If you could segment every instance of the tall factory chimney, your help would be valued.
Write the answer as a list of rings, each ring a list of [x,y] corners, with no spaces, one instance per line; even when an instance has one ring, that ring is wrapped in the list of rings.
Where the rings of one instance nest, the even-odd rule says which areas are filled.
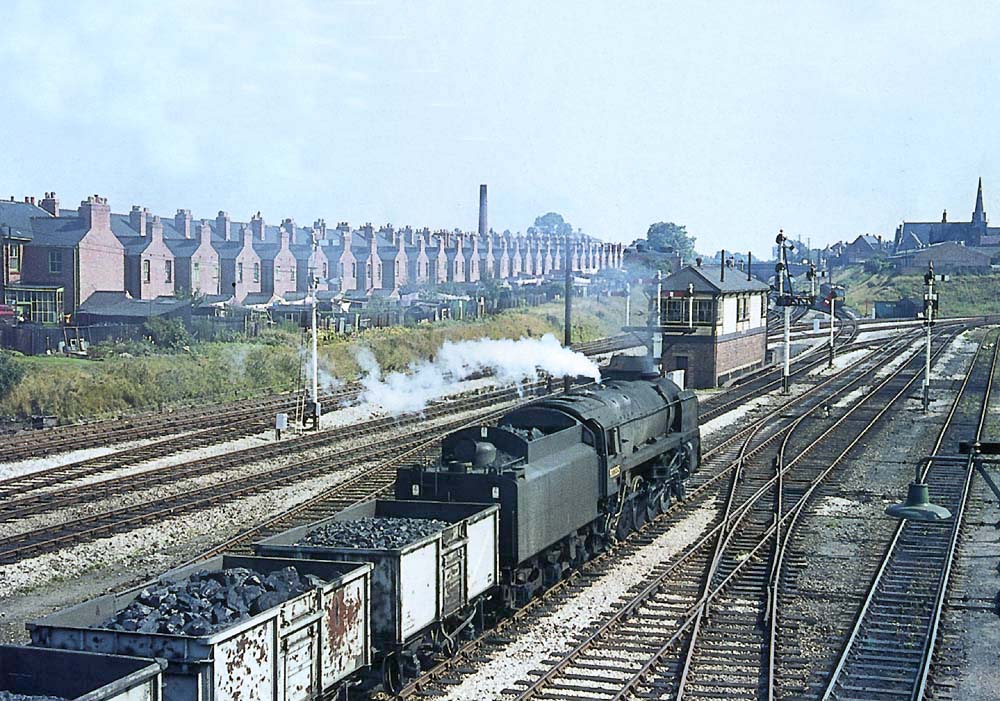
[[[478,234],[481,236],[485,236],[488,232],[487,203],[487,184],[480,184],[479,207],[479,219]]]

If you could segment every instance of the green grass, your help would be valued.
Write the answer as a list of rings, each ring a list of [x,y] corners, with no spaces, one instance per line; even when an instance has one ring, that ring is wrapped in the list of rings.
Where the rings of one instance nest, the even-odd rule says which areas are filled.
[[[868,274],[859,266],[853,266],[834,276],[835,283],[846,285],[846,303],[863,313],[870,314],[874,301],[896,301],[903,298],[911,298],[921,304],[925,289],[923,274],[895,275],[891,273]],[[1000,313],[1000,273],[993,272],[981,274],[964,273],[952,275],[950,281],[936,284],[936,290],[939,294],[939,314],[943,316],[962,316]]]
[[[17,357],[17,362],[25,368],[25,376],[0,403],[0,415],[24,417],[33,414],[55,414],[64,421],[130,413],[162,407],[231,400],[253,395],[301,388],[304,373],[305,337],[296,330],[272,330],[252,342],[196,343],[187,351],[121,357],[120,351],[107,353],[104,360],[94,361],[51,356]],[[360,374],[354,354],[359,344],[369,347],[385,370],[401,370],[417,359],[432,357],[444,341],[531,337],[552,333],[562,338],[563,307],[559,302],[502,313],[482,320],[446,321],[406,328],[371,329],[350,337],[324,336],[320,347],[321,365],[325,371],[345,381]],[[624,299],[575,299],[573,321],[574,341],[586,341],[618,333],[624,314]]]

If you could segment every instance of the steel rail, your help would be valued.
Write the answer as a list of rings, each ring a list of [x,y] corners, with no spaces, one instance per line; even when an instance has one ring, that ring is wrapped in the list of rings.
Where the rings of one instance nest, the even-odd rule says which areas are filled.
[[[626,699],[636,685],[642,681],[676,643],[695,619],[698,609],[706,606],[725,589],[747,563],[753,560],[757,553],[773,536],[784,521],[788,520],[804,506],[817,488],[888,412],[909,390],[916,381],[918,375],[914,375],[892,396],[869,422],[829,464],[821,473],[810,481],[810,485],[787,514],[779,518],[760,538],[757,544],[737,566],[729,576],[713,590],[705,595],[692,607],[691,614],[676,631],[625,684],[622,688],[611,697],[615,701]],[[781,467],[781,474],[785,474],[819,441],[831,433],[834,429],[873,397],[877,391],[902,375],[917,354],[913,354],[907,361],[894,371],[875,389],[850,410],[785,467]],[[943,347],[939,347],[935,356],[943,352]],[[777,482],[773,477],[769,484]]]
[[[822,699],[826,701],[832,697],[860,634],[868,611],[871,607],[879,590],[879,585],[892,561],[892,555],[897,549],[899,541],[906,525],[906,521],[900,521],[895,528],[880,565],[872,581],[864,602],[859,610],[849,635],[843,647],[837,663],[830,675]],[[953,421],[973,375],[974,369],[985,343],[985,337],[978,347],[974,357],[938,434],[931,452],[935,455],[940,450],[949,431],[952,427]],[[972,470],[968,470],[960,498],[963,510]],[[997,357],[1000,346],[995,347],[989,382],[991,388]],[[926,480],[932,464],[932,460],[927,460],[920,474],[922,480]],[[989,392],[985,394],[979,426],[982,427],[988,403]],[[952,541],[956,544],[960,521],[956,518],[952,531]],[[918,679],[911,694],[911,698],[919,698],[913,695],[919,690],[922,694],[922,685]],[[944,599],[942,594],[937,601],[943,603]],[[925,680],[926,674],[921,672],[920,676]],[[952,549],[946,557],[950,560]]]
[[[565,655],[552,667],[540,675],[517,696],[519,700],[533,698],[557,675],[585,651],[590,648],[614,626],[626,619],[663,586],[664,582],[700,548],[704,547],[729,524],[721,522],[711,529],[672,566],[654,578],[626,604]],[[690,615],[671,638],[640,669],[613,698],[624,698],[637,681],[644,677],[666,652],[694,622],[701,608],[709,603],[740,571],[748,562],[752,561],[757,552],[770,538],[776,527],[786,517],[777,521],[762,535],[757,545],[716,588],[706,593],[689,607]],[[731,520],[738,519],[777,482],[775,476],[763,485],[731,516]],[[816,444],[846,421],[856,411],[876,395],[874,390],[870,395],[857,404],[817,439]],[[917,354],[913,353],[907,361],[882,381],[876,391],[899,377]],[[880,412],[879,417],[901,397],[914,381],[911,377]],[[788,473],[809,448],[800,456],[781,469],[781,475]],[[854,439],[848,449],[852,448],[873,427],[873,423]],[[818,478],[816,483],[830,473],[846,451]]]

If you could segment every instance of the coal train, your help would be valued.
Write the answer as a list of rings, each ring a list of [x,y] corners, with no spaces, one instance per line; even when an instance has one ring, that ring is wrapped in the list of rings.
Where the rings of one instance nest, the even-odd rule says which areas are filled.
[[[156,658],[163,665],[163,701],[229,701],[251,686],[264,701],[300,701],[347,696],[349,689],[397,691],[437,654],[453,651],[461,638],[477,635],[492,619],[524,604],[578,566],[668,508],[672,500],[684,497],[684,479],[698,468],[701,456],[697,398],[658,375],[647,358],[618,356],[606,370],[604,382],[533,402],[507,413],[495,426],[470,427],[447,436],[436,464],[398,469],[395,498],[358,504],[330,518],[277,534],[254,545],[256,557],[226,556],[163,574],[163,593],[146,589],[98,598],[28,624],[34,647],[65,649],[110,657]],[[173,594],[186,602],[200,592],[215,599],[189,605],[245,607],[214,627],[206,608],[194,622],[172,608],[161,615],[153,605]],[[314,588],[288,590],[286,600],[273,591],[251,601],[243,585],[220,589],[210,581],[251,583],[256,598],[261,582],[279,582],[290,577]],[[356,541],[323,541],[324,534],[354,526],[365,537]],[[436,526],[412,528],[416,519],[434,520]]]

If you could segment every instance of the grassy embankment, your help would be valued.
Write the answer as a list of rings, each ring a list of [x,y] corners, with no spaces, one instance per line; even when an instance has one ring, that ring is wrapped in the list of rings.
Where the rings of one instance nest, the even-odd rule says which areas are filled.
[[[836,274],[834,281],[847,287],[846,295],[847,303],[860,312],[870,314],[874,301],[895,301],[907,297],[921,303],[925,291],[923,275],[895,275],[885,272],[873,274],[865,273],[861,266],[852,266]],[[946,316],[962,316],[1000,313],[1000,272],[980,274],[952,274],[950,281],[936,284],[936,290],[939,294],[939,314]]]
[[[111,354],[101,362],[51,357],[20,357],[15,360],[26,370],[23,378],[0,403],[0,415],[56,414],[64,421],[121,414],[167,406],[236,399],[258,394],[295,389],[302,385],[304,347],[302,334],[294,330],[270,330],[257,340],[222,343],[193,343],[190,350],[126,357]],[[321,364],[325,371],[339,379],[352,379],[359,373],[352,350],[360,343],[369,347],[385,370],[403,369],[414,360],[431,356],[445,340],[534,337],[553,332],[561,338],[562,307],[559,302],[532,308],[508,312],[478,321],[447,321],[408,328],[373,329],[351,337],[327,336],[321,345]],[[581,299],[574,305],[574,340],[585,341],[617,333],[623,314],[624,300],[617,298],[599,300]]]

